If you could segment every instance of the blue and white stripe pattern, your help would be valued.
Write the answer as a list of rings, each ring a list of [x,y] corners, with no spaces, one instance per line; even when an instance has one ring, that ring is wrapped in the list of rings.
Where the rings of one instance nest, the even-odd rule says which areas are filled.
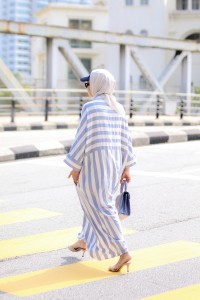
[[[104,99],[98,96],[94,99],[83,106],[81,118],[74,142],[64,161],[75,170],[80,170],[78,184],[76,185],[77,191],[84,214],[82,230],[78,235],[78,238],[86,241],[88,251],[92,257],[100,260],[118,256],[128,251],[122,232],[121,225],[115,206],[115,195],[119,186],[122,173],[126,166],[132,167],[136,162],[127,121],[125,117],[120,115],[109,106]]]

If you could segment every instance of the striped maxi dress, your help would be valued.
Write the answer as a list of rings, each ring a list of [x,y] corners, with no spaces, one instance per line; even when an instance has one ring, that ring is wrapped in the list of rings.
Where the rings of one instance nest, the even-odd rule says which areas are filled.
[[[76,188],[79,199],[84,213],[83,220],[82,230],[78,235],[78,239],[85,241],[91,257],[100,260],[106,259],[120,255],[128,251],[122,232],[121,224],[116,209],[115,204],[116,192],[120,184],[120,179],[125,167],[132,167],[136,162],[127,121],[125,117],[119,114],[111,108],[101,96],[98,96],[91,101],[85,104],[82,109],[81,118],[74,141],[64,161],[68,165],[73,169],[80,171],[79,178]]]

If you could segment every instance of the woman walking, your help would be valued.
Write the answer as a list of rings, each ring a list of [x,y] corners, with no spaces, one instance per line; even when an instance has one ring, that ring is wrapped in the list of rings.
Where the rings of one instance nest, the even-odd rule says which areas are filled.
[[[118,262],[108,270],[112,272],[118,272],[123,266],[127,265],[127,271],[132,259],[122,233],[121,225],[115,204],[115,195],[120,184],[125,178],[128,182],[131,180],[130,169],[136,162],[124,109],[121,104],[117,102],[113,94],[116,83],[114,77],[107,70],[101,69],[97,69],[92,71],[90,75],[80,80],[85,83],[89,96],[93,97],[93,100],[85,104],[82,110],[80,123],[72,146],[64,161],[73,169],[70,173],[68,179],[71,175],[76,186],[77,191],[84,214],[83,221],[82,230],[78,235],[78,241],[69,247],[72,252],[83,250],[83,255],[87,248],[91,257],[101,260],[119,256]]]

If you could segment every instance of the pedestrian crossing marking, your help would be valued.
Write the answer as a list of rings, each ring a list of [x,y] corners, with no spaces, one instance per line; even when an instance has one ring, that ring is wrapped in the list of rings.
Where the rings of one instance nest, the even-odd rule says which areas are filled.
[[[18,210],[1,213],[0,214],[0,226],[8,225],[18,223],[30,221],[57,216],[62,215],[61,213],[56,212],[38,208],[28,208],[24,209],[20,209]]]
[[[100,280],[120,275],[120,273],[112,273],[107,270],[109,266],[116,262],[116,258],[101,261],[93,260],[47,269],[41,270],[0,279],[0,291],[8,293],[18,296],[30,296],[36,294],[64,288],[81,284]],[[191,259],[199,256],[200,252],[200,244],[198,243],[183,241],[174,242],[137,250],[131,252],[133,258],[133,262],[130,268],[130,273],[135,272],[164,265],[183,261],[184,260]],[[66,251],[66,256],[68,255]]]
[[[144,300],[173,300],[171,299],[180,300],[199,300],[200,298],[200,284],[195,284],[190,286],[174,290],[168,291],[169,292],[159,294],[145,298],[142,299]]]
[[[28,255],[42,252],[46,252],[65,248],[76,240],[77,233],[81,230],[81,227],[74,227],[70,228],[48,232],[12,239],[0,241],[0,259],[5,259],[14,257],[19,256]],[[136,233],[138,231],[126,228],[123,231],[124,235],[128,235]]]

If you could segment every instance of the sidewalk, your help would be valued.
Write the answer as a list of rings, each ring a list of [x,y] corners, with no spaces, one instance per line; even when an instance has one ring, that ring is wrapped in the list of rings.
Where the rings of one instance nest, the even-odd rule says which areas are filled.
[[[0,116],[0,131],[13,131],[36,130],[47,130],[69,128],[76,128],[78,124],[79,120],[79,116],[77,115],[72,116],[66,115],[54,116],[50,115],[47,122],[44,121],[44,115],[38,116],[31,116],[22,114],[24,115],[17,115],[14,123],[10,123],[10,116]],[[200,117],[192,116],[194,117],[185,116],[182,120],[177,116],[160,116],[159,119],[156,119],[155,116],[137,116],[132,117],[129,121],[129,126],[191,126],[200,125]]]
[[[77,129],[62,129],[58,130],[52,129],[50,130],[44,130],[30,131],[19,131],[5,131],[0,133],[0,162],[11,161],[24,158],[39,157],[51,155],[57,155],[64,154],[70,149]],[[147,127],[143,126],[136,126],[132,127],[130,126],[131,135],[133,140],[133,146],[143,146],[160,143],[169,143],[189,141],[196,140],[200,140],[200,126],[173,126],[175,127],[151,126]]]

